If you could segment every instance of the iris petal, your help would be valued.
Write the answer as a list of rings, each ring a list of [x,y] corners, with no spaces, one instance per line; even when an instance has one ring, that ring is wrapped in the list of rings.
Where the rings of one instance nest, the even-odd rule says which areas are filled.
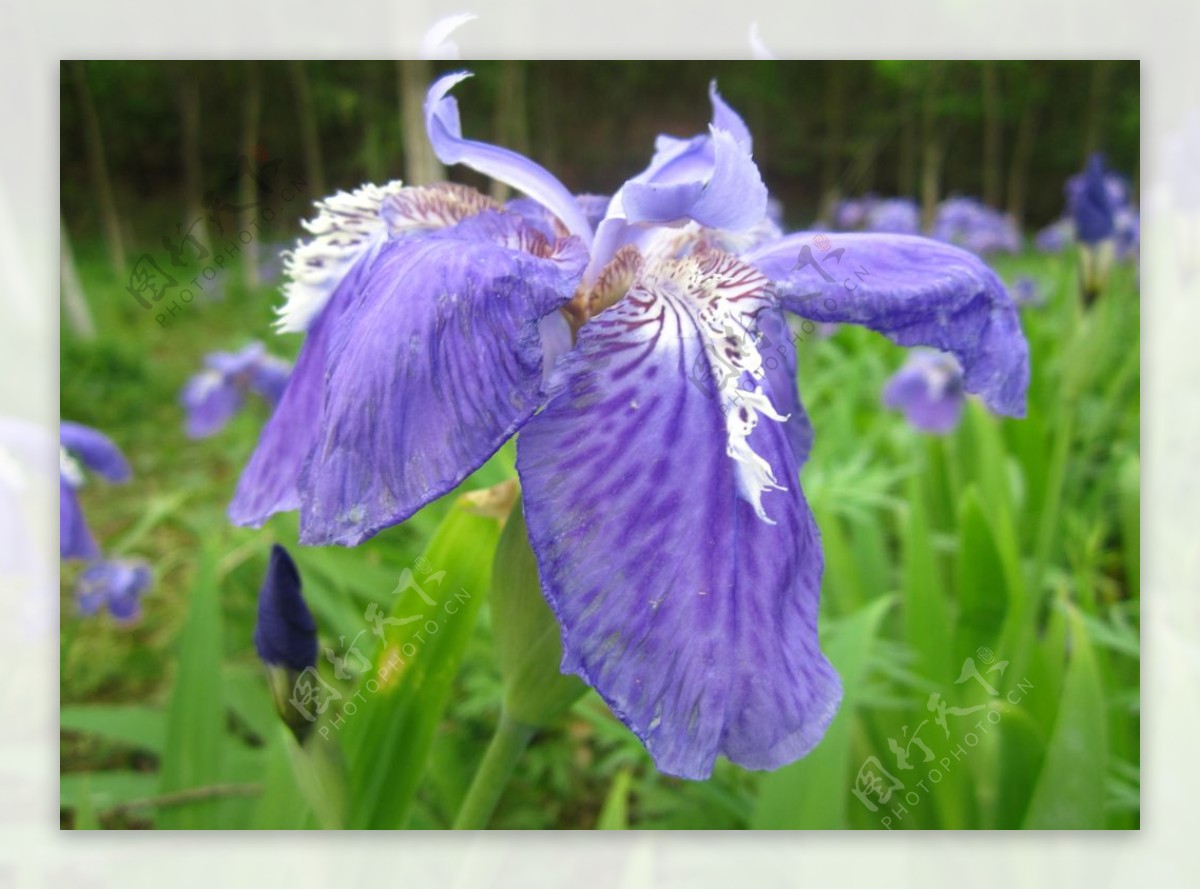
[[[679,182],[629,182],[622,189],[622,206],[629,222],[669,222],[682,219],[691,219],[712,228],[740,231],[750,228],[760,221],[766,213],[767,191],[757,167],[748,151],[732,133],[714,127],[711,133],[713,161],[707,180],[694,180]]]
[[[818,239],[817,233],[796,233],[750,253],[745,257],[772,280],[785,308],[813,321],[857,323],[876,330],[902,346],[928,346],[955,354],[965,370],[965,390],[979,394],[995,412],[1017,417],[1024,417],[1029,376],[1029,350],[1020,326],[1017,309],[1001,281],[977,256],[954,246],[916,236],[849,233],[836,235],[831,254],[816,258],[808,244]]]
[[[99,549],[86,523],[75,491],[66,480],[60,479],[60,558],[65,559],[90,559],[99,556]]]
[[[354,253],[354,264],[337,278],[331,294],[320,297],[320,305],[309,318],[314,305],[300,306],[308,335],[271,418],[264,429],[255,452],[244,469],[228,512],[232,523],[260,527],[273,513],[300,508],[297,480],[316,439],[325,390],[326,358],[331,328],[360,289],[379,248]],[[373,223],[363,219],[343,228],[384,232],[389,239],[417,238],[431,231],[452,226],[498,204],[473,189],[448,183],[434,186],[407,187],[368,196],[377,220]],[[312,242],[315,256],[323,256],[335,247],[317,229]],[[260,381],[264,397],[271,392],[265,381]],[[339,229],[329,222],[329,233]]]
[[[743,489],[727,403],[713,395],[724,390],[726,378],[710,348],[713,294],[729,314],[748,318],[764,306],[761,277],[734,261],[699,258],[653,269],[619,302],[580,329],[575,349],[561,360],[552,380],[549,402],[522,430],[517,449],[526,515],[545,593],[561,625],[564,645],[563,671],[578,674],[601,694],[617,716],[643,740],[661,771],[689,778],[707,778],[719,753],[751,769],[771,769],[802,756],[820,740],[841,698],[837,675],[819,650],[816,628],[819,584],[823,566],[818,533],[797,481],[798,463],[785,425],[762,418],[744,438],[750,452],[772,467],[779,484],[758,492],[767,522]],[[765,377],[759,392],[767,403],[779,397]]]
[[[503,182],[534,199],[557,215],[570,233],[578,236],[587,244],[591,244],[592,230],[583,211],[570,191],[551,173],[533,161],[509,149],[463,138],[456,100],[448,94],[457,84],[470,77],[470,73],[464,72],[443,76],[429,88],[425,105],[426,125],[430,141],[439,160],[448,165],[461,163],[493,179]]]
[[[128,480],[131,474],[129,465],[122,453],[108,437],[98,431],[78,423],[62,421],[60,427],[60,440],[63,447],[76,456],[90,469],[113,482],[122,482]]]
[[[189,437],[198,439],[212,435],[221,430],[240,409],[244,402],[244,395],[240,389],[219,372],[210,370],[195,376],[189,380],[180,397],[187,413],[186,433]]]
[[[485,212],[441,233],[391,243],[381,252],[361,290],[336,325],[329,347],[324,406],[314,451],[301,476],[301,541],[353,545],[383,528],[401,522],[420,507],[447,492],[486,461],[540,405],[544,358],[538,322],[571,299],[587,256],[577,238],[550,242],[510,213]]]

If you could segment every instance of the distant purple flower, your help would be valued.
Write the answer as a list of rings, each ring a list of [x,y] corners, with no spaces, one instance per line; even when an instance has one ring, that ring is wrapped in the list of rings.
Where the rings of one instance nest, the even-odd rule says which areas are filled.
[[[861,198],[846,199],[838,202],[833,211],[833,228],[842,231],[848,231],[861,230],[866,226],[869,214],[878,201],[874,196],[869,195]]]
[[[1037,233],[1034,239],[1035,248],[1044,253],[1061,253],[1072,243],[1074,227],[1069,219],[1060,219],[1046,226]]]
[[[947,199],[939,205],[931,233],[932,237],[961,246],[979,255],[997,252],[1018,253],[1021,247],[1020,234],[1011,218],[972,198],[957,197]]]
[[[884,390],[883,399],[887,407],[902,411],[913,426],[922,431],[943,434],[952,431],[960,421],[965,401],[962,367],[951,354],[917,350],[912,353],[905,364],[889,381]]]
[[[1089,160],[1084,172],[1068,181],[1066,188],[1068,207],[1073,221],[1077,239],[1084,244],[1093,245],[1112,237],[1114,232],[1114,216],[1118,208],[1124,201],[1125,190],[1119,179],[1115,179],[1108,172],[1100,155],[1094,153]]]
[[[1046,298],[1044,292],[1036,280],[1028,276],[1020,276],[1015,281],[1012,290],[1013,299],[1018,306],[1024,307],[1028,306],[1033,307],[1044,305]]]
[[[273,408],[281,397],[291,370],[288,363],[266,353],[263,343],[253,342],[237,353],[212,352],[205,358],[206,370],[192,377],[182,391],[180,399],[187,412],[187,434],[193,438],[203,438],[219,432],[243,406],[246,393],[255,392]]]
[[[867,231],[879,233],[902,234],[916,234],[920,232],[920,210],[915,201],[905,198],[893,198],[874,202],[868,210],[864,227]]]
[[[99,549],[84,519],[76,493],[85,482],[84,469],[88,469],[113,482],[125,482],[130,476],[130,469],[122,453],[107,437],[95,430],[80,424],[62,421],[60,430],[60,556],[64,559],[91,559],[99,556]]]
[[[316,664],[317,652],[317,630],[315,622],[302,595],[302,587],[299,572],[287,551],[279,545],[273,545],[266,576],[260,590],[254,639],[256,649],[261,660],[268,665],[286,667],[299,673]]]
[[[150,569],[143,561],[125,560],[104,560],[95,562],[83,571],[76,584],[76,598],[80,612],[85,615],[93,615],[106,608],[113,617],[122,621],[131,621],[139,617],[141,596],[152,584],[152,574]]]
[[[1114,226],[1116,259],[1123,261],[1130,260],[1137,260],[1140,256],[1140,215],[1135,207],[1127,206],[1118,209],[1114,215]]]
[[[815,323],[862,323],[903,345],[929,345],[956,353],[966,370],[962,385],[1005,414],[1024,414],[1029,358],[1015,307],[999,279],[978,257],[951,245],[909,235],[783,233],[771,217],[746,125],[712,88],[711,129],[691,139],[660,137],[648,168],[616,189],[602,216],[538,164],[506,149],[464,138],[452,89],[464,75],[437,80],[426,98],[426,124],[436,155],[509,184],[527,197],[505,208],[465,186],[369,186],[323,201],[312,239],[293,253],[281,328],[308,332],[295,371],[241,479],[229,513],[236,523],[258,526],[276,512],[299,509],[302,543],[355,545],[455,488],[517,432],[523,506],[543,590],[562,630],[564,672],[580,674],[643,741],[661,771],[690,778],[708,777],[719,754],[750,769],[772,769],[804,755],[821,739],[841,700],[838,676],[820,650],[816,629],[822,559],[820,537],[798,479],[813,435],[797,387],[795,342],[784,309]]]

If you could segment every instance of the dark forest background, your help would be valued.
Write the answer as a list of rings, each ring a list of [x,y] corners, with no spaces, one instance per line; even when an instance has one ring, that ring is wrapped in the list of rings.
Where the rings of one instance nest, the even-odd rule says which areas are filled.
[[[505,144],[540,161],[577,192],[608,193],[648,162],[657,133],[687,136],[703,131],[709,118],[707,83],[715,76],[726,99],[742,113],[755,135],[755,154],[772,194],[783,202],[789,225],[811,223],[837,198],[867,193],[912,196],[928,209],[948,194],[974,195],[1012,214],[1028,230],[1061,214],[1063,181],[1096,149],[1137,184],[1139,140],[1139,64],[1125,61],[985,61],[615,62],[67,61],[61,68],[61,208],[72,240],[104,240],[120,267],[131,245],[155,241],[236,178],[240,156],[272,159],[307,182],[307,199],[318,199],[339,188],[400,178],[413,183],[444,175],[428,151],[418,109],[426,86],[437,73],[469,67],[477,76],[457,90],[467,136]],[[293,237],[296,219],[278,219],[281,239]],[[450,177],[487,186],[459,168]],[[307,201],[293,202],[297,217],[307,215]]]

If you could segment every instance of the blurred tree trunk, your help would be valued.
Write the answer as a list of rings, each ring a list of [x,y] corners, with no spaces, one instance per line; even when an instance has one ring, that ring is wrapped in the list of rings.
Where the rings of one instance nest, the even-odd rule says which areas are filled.
[[[95,336],[95,326],[86,299],[76,267],[67,229],[60,213],[60,265],[61,299],[69,327],[74,334],[84,340],[92,340]]]
[[[825,111],[827,134],[823,155],[822,176],[822,193],[821,218],[830,218],[834,207],[840,197],[841,187],[839,180],[841,163],[845,142],[846,70],[847,62],[833,61],[825,64],[827,76],[827,89],[825,93]]]
[[[323,166],[316,111],[304,62],[297,60],[291,60],[288,65],[289,74],[294,90],[304,160],[310,195],[317,199],[325,197],[328,193],[325,186]]]
[[[446,176],[445,170],[434,154],[426,133],[423,110],[425,94],[432,77],[432,64],[427,60],[402,60],[398,62],[401,102],[401,116],[404,144],[406,183],[412,185],[430,184],[444,180]]]
[[[906,89],[901,109],[900,146],[898,154],[897,192],[901,197],[916,197],[915,169],[916,165],[916,143],[917,125],[913,97]]]
[[[928,231],[932,226],[940,193],[940,183],[944,149],[938,127],[937,101],[943,73],[943,62],[931,60],[928,64],[922,111],[922,161],[921,184],[921,214],[923,230]]]
[[[1026,92],[1025,101],[1018,124],[1009,171],[1008,184],[1007,210],[1018,226],[1023,227],[1026,207],[1026,200],[1040,107],[1039,91],[1030,87]],[[1038,72],[1031,67],[1031,76],[1036,77]]]
[[[994,61],[983,61],[982,66],[982,105],[984,129],[983,160],[983,200],[991,207],[1000,207],[1003,199],[1002,145],[1003,125],[998,64]]]
[[[1084,162],[1092,153],[1102,150],[1104,142],[1103,131],[1108,102],[1109,86],[1114,65],[1108,60],[1099,60],[1092,63],[1092,75],[1088,106],[1084,145]]]
[[[495,107],[494,128],[497,143],[526,156],[530,155],[528,116],[526,94],[526,82],[525,61],[504,60],[500,62],[499,88]],[[490,191],[493,198],[502,202],[509,197],[511,189],[504,183],[493,179]]]
[[[262,90],[261,75],[257,61],[250,60],[244,63],[246,78],[244,97],[242,129],[242,155],[253,170],[263,159],[264,150],[258,145],[262,103]],[[260,198],[255,177],[244,175],[239,178],[239,227],[240,231],[250,231],[257,211],[257,204]],[[243,245],[243,276],[247,289],[255,289],[259,283],[259,249],[258,238],[251,238],[250,242]]]
[[[200,124],[201,104],[197,72],[193,69],[184,69],[179,88],[179,95],[181,119],[181,143],[185,198],[187,209],[187,220],[177,234],[190,231],[202,245],[215,252],[215,247],[209,240],[205,210]]]
[[[82,119],[85,147],[97,194],[97,202],[109,256],[114,269],[121,278],[125,278],[126,270],[125,250],[121,232],[120,219],[116,208],[99,119],[88,85],[85,61],[70,62],[73,71]]]

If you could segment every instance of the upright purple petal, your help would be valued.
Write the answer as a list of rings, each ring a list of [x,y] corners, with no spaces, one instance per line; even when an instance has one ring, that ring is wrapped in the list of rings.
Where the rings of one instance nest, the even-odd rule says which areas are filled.
[[[388,244],[380,253],[362,287],[336,323],[328,349],[325,397],[315,447],[301,477],[301,539],[304,543],[353,545],[387,526],[401,522],[420,507],[450,490],[486,461],[539,406],[543,373],[543,345],[538,323],[572,298],[587,257],[578,239],[550,242],[515,215],[488,211],[445,231]]]
[[[131,474],[130,467],[123,454],[109,438],[95,429],[77,423],[62,421],[60,428],[60,440],[62,445],[69,452],[80,459],[87,468],[114,482],[122,482],[128,480]]]
[[[1011,416],[1024,417],[1029,373],[1028,345],[1022,332],[1016,307],[999,278],[976,256],[952,245],[914,236],[849,233],[836,235],[830,252],[819,256],[811,249],[816,233],[795,233],[746,257],[773,281],[785,308],[801,316],[818,322],[844,322],[860,324],[880,332],[902,346],[929,346],[955,355],[964,368],[966,391],[980,394],[993,411]]]
[[[554,374],[548,405],[521,430],[517,452],[528,526],[545,593],[562,627],[565,672],[576,673],[599,691],[616,715],[642,739],[661,771],[689,778],[706,778],[719,754],[753,770],[774,768],[802,756],[820,740],[841,699],[837,675],[819,650],[816,627],[822,559],[818,532],[800,490],[794,445],[773,411],[770,376],[749,394],[736,391],[761,369],[753,340],[739,336],[767,306],[762,277],[727,256],[709,254],[649,268],[625,298],[587,323]]]
[[[556,177],[535,162],[509,149],[463,138],[456,100],[448,94],[457,84],[470,77],[470,73],[463,72],[442,77],[429,88],[425,104],[425,119],[429,138],[436,155],[445,165],[463,164],[493,179],[503,182],[534,199],[553,212],[571,233],[590,245],[593,231],[574,196]]]

